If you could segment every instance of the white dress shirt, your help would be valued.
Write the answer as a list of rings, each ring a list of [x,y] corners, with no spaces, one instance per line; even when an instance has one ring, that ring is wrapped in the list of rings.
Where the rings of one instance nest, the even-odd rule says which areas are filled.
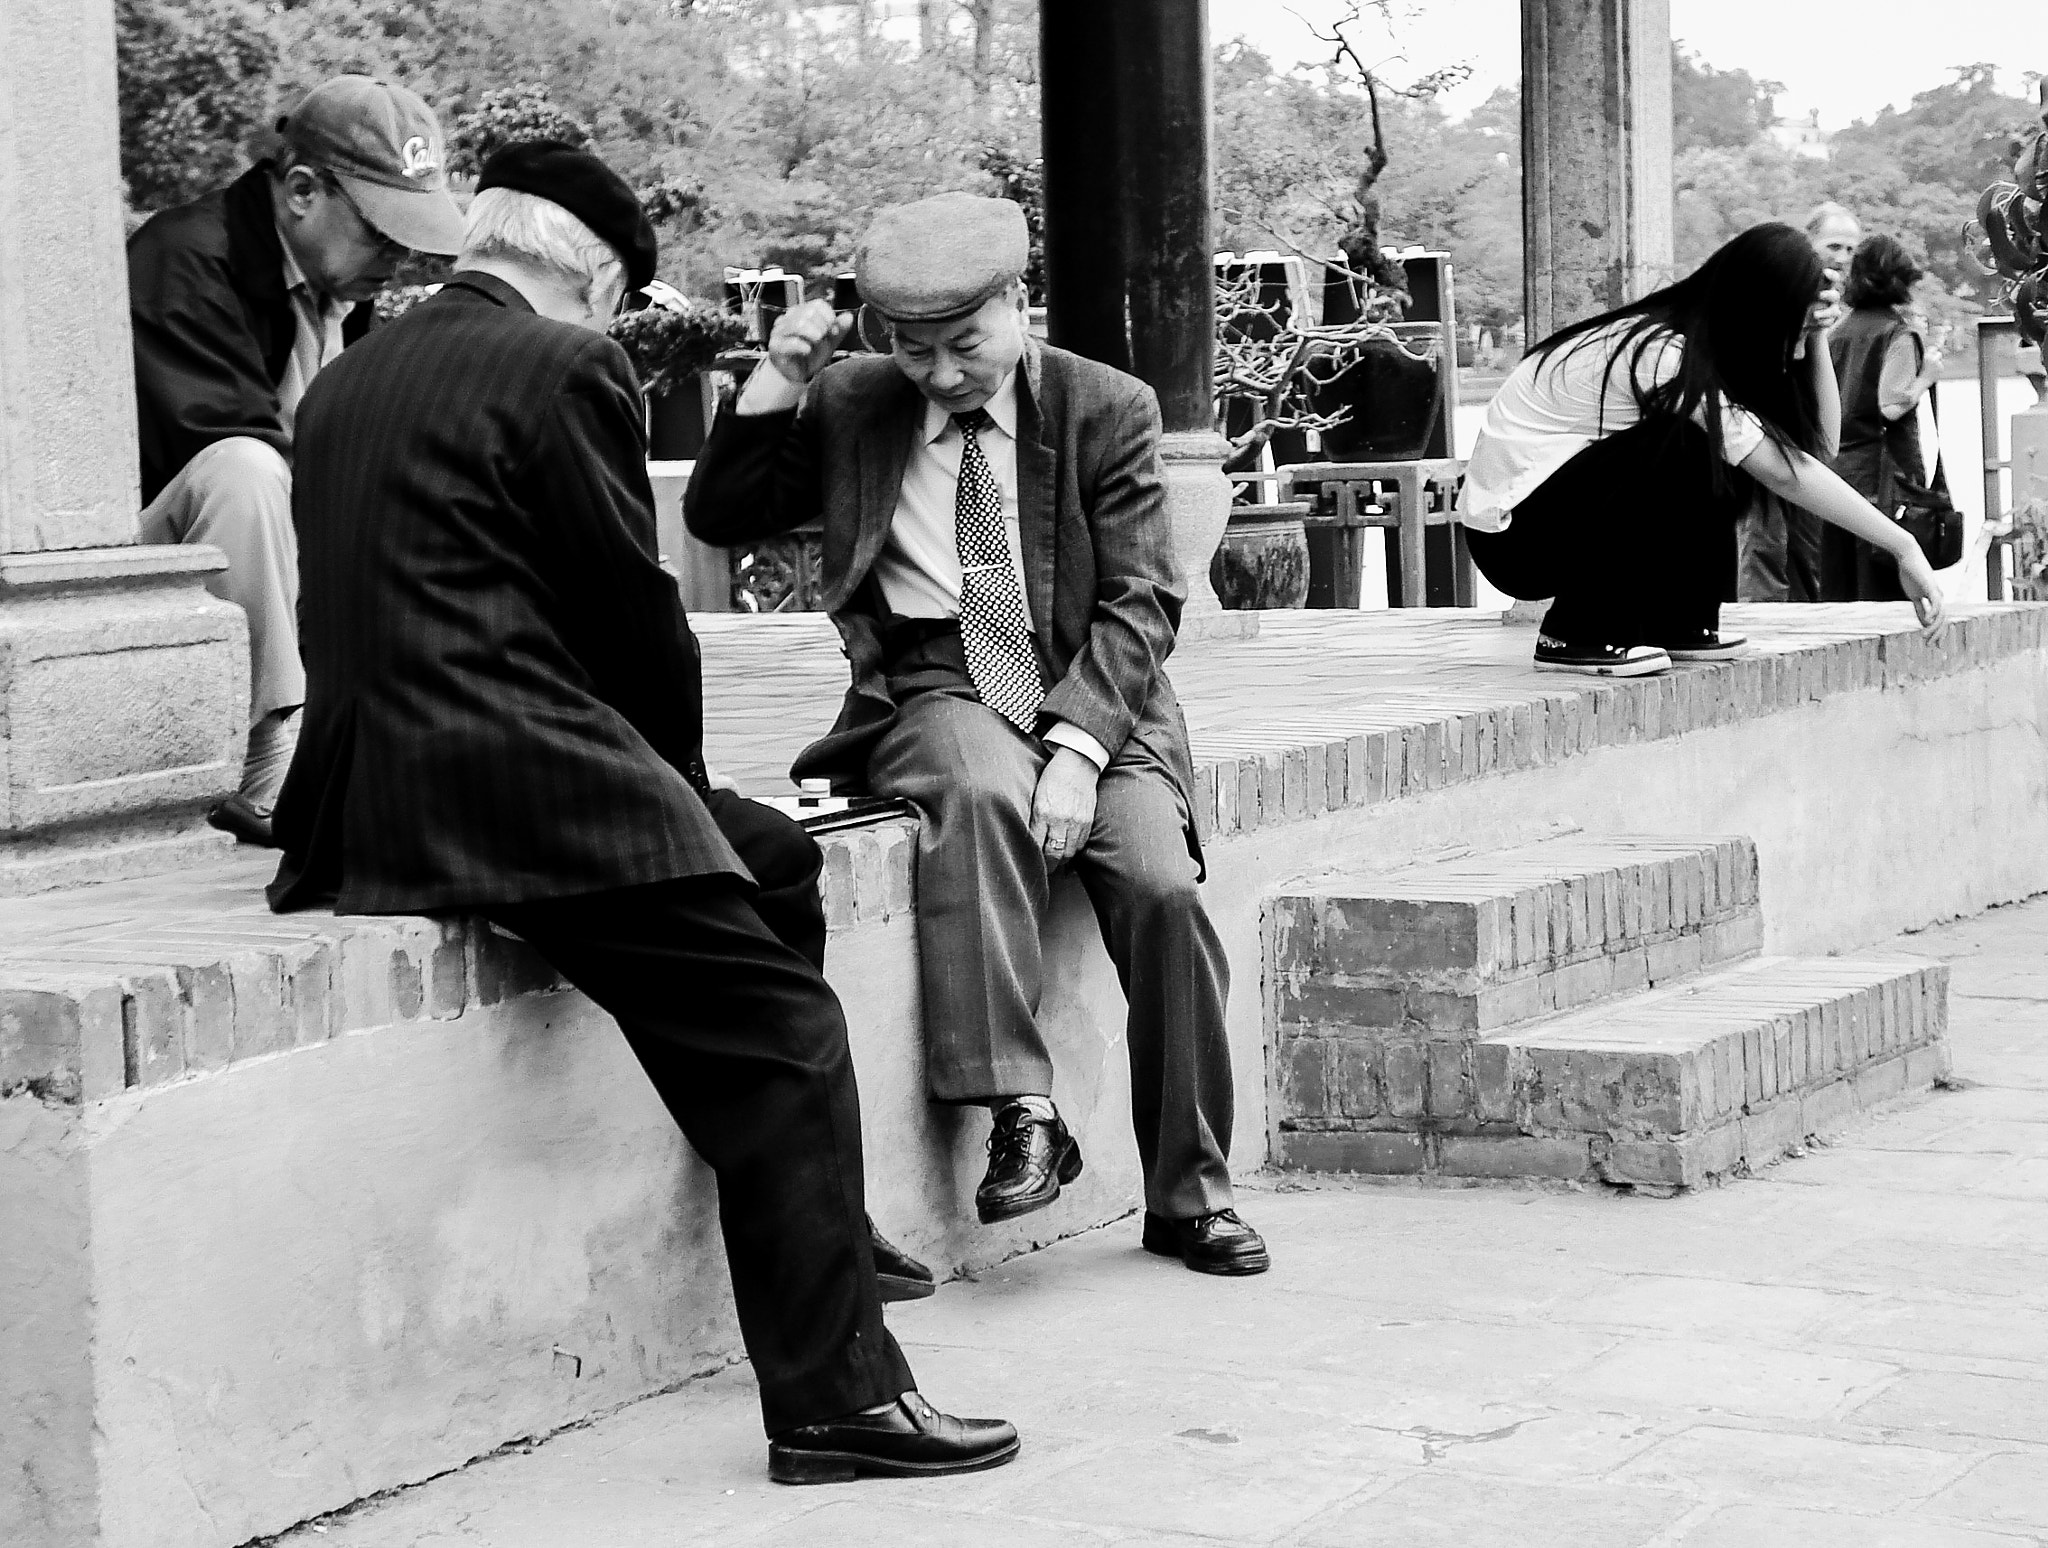
[[[920,432],[908,458],[889,535],[873,569],[886,605],[894,614],[922,618],[958,618],[962,576],[956,532],[957,492],[965,438],[947,410],[927,400]],[[1014,368],[984,408],[993,423],[977,433],[983,456],[1002,493],[1006,540],[1027,624],[1036,627],[1024,574],[1017,477],[1017,388]],[[1108,751],[1090,734],[1066,722],[1054,722],[1043,737],[1047,743],[1077,750],[1100,770],[1110,761]]]
[[[1540,361],[1530,355],[1517,366],[1492,400],[1468,463],[1458,506],[1458,522],[1471,529],[1492,532],[1506,529],[1513,509],[1587,445],[1638,424],[1641,416],[1625,360],[1610,374],[1606,368],[1629,318],[1575,341]],[[1730,465],[1740,465],[1766,438],[1762,423],[1745,409],[1723,401],[1718,455]],[[1651,342],[1639,358],[1638,377],[1645,390],[1669,381],[1681,369],[1684,345],[1680,335],[1669,333]],[[1705,423],[1704,403],[1696,418]]]
[[[349,308],[337,300],[317,296],[296,260],[290,245],[280,229],[285,287],[295,314],[294,344],[277,388],[280,420],[287,435],[294,434],[296,410],[305,392],[321,368],[343,349],[342,327]]]

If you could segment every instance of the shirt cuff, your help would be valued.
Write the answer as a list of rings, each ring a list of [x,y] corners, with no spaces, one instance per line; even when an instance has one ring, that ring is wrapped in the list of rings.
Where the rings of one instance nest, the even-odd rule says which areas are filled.
[[[1098,772],[1105,770],[1110,759],[1107,749],[1093,736],[1069,722],[1055,721],[1041,739],[1049,745],[1065,747],[1077,752],[1094,764]]]

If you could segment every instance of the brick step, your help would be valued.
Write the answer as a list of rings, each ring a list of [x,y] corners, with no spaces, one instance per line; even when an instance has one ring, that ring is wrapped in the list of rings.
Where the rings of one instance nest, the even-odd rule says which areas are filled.
[[[1575,836],[1497,852],[1424,863],[1373,876],[1328,875],[1298,882],[1268,905],[1267,923],[1273,1024],[1284,1067],[1298,1057],[1290,1045],[1305,1037],[1409,1035],[1423,1040],[1468,1037],[1754,955],[1762,939],[1755,850],[1748,838]],[[1298,1053],[1313,1064],[1316,1049]]]
[[[1947,966],[1918,959],[1760,958],[1693,979],[1467,1040],[1430,1043],[1420,1063],[1398,1042],[1358,1045],[1364,1058],[1341,1087],[1342,1111],[1283,1116],[1279,1147],[1285,1164],[1311,1169],[1497,1178],[1596,1179],[1657,1190],[1690,1187],[1731,1171],[1759,1166],[1873,1104],[1928,1085],[1946,1071]]]

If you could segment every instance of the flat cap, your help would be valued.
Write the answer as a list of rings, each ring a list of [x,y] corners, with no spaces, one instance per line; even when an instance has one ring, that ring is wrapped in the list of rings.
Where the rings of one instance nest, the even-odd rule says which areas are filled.
[[[874,219],[855,251],[856,282],[862,300],[892,322],[948,322],[971,312],[1024,273],[1029,261],[1029,231],[1023,210],[1015,201],[951,192],[882,210]]]
[[[539,140],[511,143],[493,154],[481,170],[476,192],[504,188],[533,195],[563,207],[615,250],[625,270],[629,293],[637,293],[655,277],[658,247],[653,227],[631,187],[596,155],[559,141]]]

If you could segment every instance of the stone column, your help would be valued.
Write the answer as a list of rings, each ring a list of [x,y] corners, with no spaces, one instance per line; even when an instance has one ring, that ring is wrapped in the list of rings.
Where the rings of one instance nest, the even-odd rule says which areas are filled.
[[[1223,612],[1210,582],[1209,567],[1227,524],[1231,490],[1220,469],[1229,446],[1217,432],[1213,399],[1214,283],[1211,205],[1211,85],[1207,7],[1187,0],[1043,0],[1041,30],[1049,329],[1053,343],[1134,372],[1155,388],[1163,419],[1162,454],[1178,558],[1188,592],[1179,636],[1184,640],[1255,633],[1256,615]]]
[[[0,895],[166,869],[224,846],[202,816],[237,780],[247,707],[247,633],[240,610],[209,597],[202,580],[225,563],[216,550],[137,546],[137,449],[118,160],[112,9],[109,0],[10,0],[0,11]]]
[[[1525,296],[1528,337],[1532,343],[1570,322],[1632,300],[1670,279],[1672,270],[1672,127],[1669,0],[1522,0]]]

